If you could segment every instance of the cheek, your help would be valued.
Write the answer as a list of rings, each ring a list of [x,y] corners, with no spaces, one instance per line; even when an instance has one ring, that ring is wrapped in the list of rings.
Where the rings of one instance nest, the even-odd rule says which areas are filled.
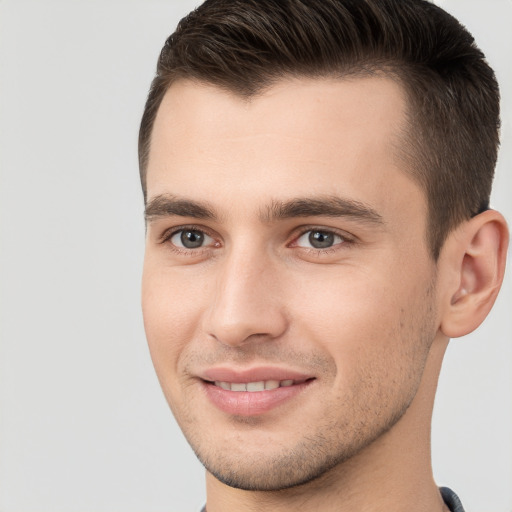
[[[426,281],[420,282],[416,280],[407,283],[395,276],[391,270],[377,269],[369,273],[355,270],[340,269],[339,275],[326,278],[317,275],[299,288],[294,299],[294,318],[297,323],[296,329],[302,340],[312,340],[332,357],[337,366],[337,378],[345,382],[374,379],[377,374],[384,376],[388,375],[390,379],[404,377],[411,372],[411,365],[420,365],[429,339],[434,332],[424,326],[431,316],[429,309],[431,302]]]
[[[142,307],[145,331],[152,359],[157,373],[176,371],[178,358],[186,346],[195,336],[200,323],[201,309],[202,284],[197,280],[182,277],[168,269],[155,270],[149,265],[145,265],[142,283]]]
[[[371,274],[351,269],[341,268],[329,273],[310,274],[306,281],[303,276],[297,276],[295,291],[289,302],[290,308],[294,313],[294,318],[306,327],[309,325],[319,333],[323,333],[325,342],[335,341],[347,337],[346,342],[350,343],[353,338],[364,338],[374,331],[380,333],[397,325],[400,308],[401,291],[392,285],[377,272]]]

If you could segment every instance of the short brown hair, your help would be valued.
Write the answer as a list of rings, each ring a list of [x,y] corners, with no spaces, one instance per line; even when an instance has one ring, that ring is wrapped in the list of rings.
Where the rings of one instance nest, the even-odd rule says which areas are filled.
[[[172,83],[183,78],[209,83],[245,97],[255,95],[283,77],[341,77],[382,73],[399,81],[407,92],[409,129],[400,151],[407,164],[408,171],[426,193],[429,212],[428,241],[433,258],[437,260],[447,234],[462,221],[488,209],[499,140],[499,89],[493,72],[468,31],[452,16],[426,0],[206,0],[202,5],[181,20],[176,30],[167,40],[161,52],[143,115],[139,135],[139,162],[142,186],[146,200],[146,175],[153,124],[162,99]]]

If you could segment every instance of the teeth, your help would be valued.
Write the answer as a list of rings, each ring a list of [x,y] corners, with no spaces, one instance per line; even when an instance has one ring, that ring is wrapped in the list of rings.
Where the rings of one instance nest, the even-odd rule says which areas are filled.
[[[281,386],[280,385],[279,381],[275,380],[270,380],[265,382],[265,390],[269,390],[276,389]]]
[[[244,391],[251,392],[258,392],[266,390],[271,390],[276,389],[280,387],[288,387],[294,384],[294,380],[285,380],[281,381],[273,380],[266,381],[262,381],[245,383],[233,383],[217,381],[214,382],[215,386],[219,387],[225,390],[233,391],[238,392]]]
[[[246,390],[252,392],[259,391],[263,391],[265,388],[265,382],[263,381],[259,381],[261,382],[255,382],[247,383]]]

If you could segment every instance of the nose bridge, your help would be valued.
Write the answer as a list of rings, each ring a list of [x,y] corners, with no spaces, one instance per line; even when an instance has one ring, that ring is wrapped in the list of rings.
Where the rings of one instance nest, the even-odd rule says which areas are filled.
[[[216,281],[216,285],[208,322],[208,333],[222,343],[235,346],[242,343],[252,336],[274,338],[280,335],[286,328],[286,321],[280,300],[276,265],[265,251],[256,247],[251,243],[246,243],[237,247],[233,246],[219,266]]]

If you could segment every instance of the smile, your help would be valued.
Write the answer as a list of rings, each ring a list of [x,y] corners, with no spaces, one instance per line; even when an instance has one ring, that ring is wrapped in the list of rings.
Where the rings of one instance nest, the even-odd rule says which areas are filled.
[[[234,383],[219,381],[215,381],[214,385],[228,391],[241,392],[260,392],[268,390],[273,390],[282,387],[288,387],[305,382],[303,381],[296,381],[289,379],[280,381],[276,380],[271,380],[242,383]]]
[[[306,390],[317,379],[313,377],[299,376],[279,380],[275,378],[264,377],[257,380],[250,379],[246,376],[236,375],[229,376],[223,375],[224,379],[218,380],[201,379],[203,388],[209,402],[218,409],[230,415],[245,416],[261,415],[294,400]]]

